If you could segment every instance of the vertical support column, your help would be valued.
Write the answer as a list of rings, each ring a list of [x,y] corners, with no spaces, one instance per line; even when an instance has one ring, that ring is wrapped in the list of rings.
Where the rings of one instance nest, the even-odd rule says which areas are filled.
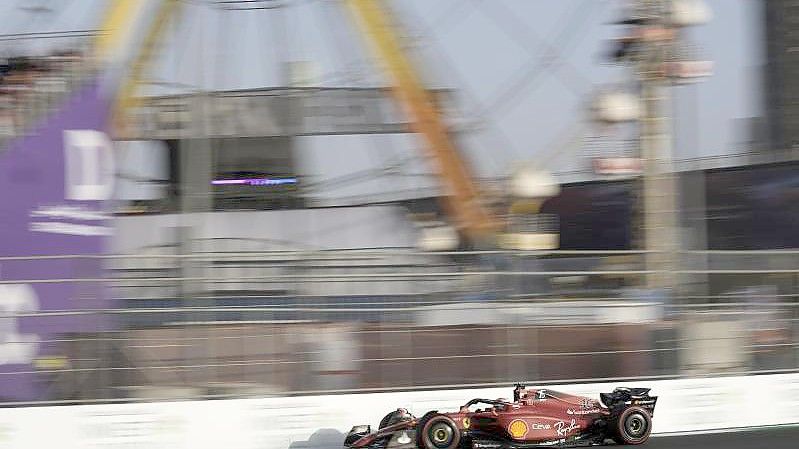
[[[207,218],[205,214],[213,209],[212,188],[211,184],[213,169],[213,149],[211,140],[207,138],[202,115],[197,113],[199,108],[192,108],[194,121],[200,120],[201,131],[197,137],[184,139],[178,142],[178,150],[180,178],[179,199],[179,215],[178,224],[180,229],[179,242],[180,254],[187,257],[180,258],[182,283],[182,303],[184,307],[214,306],[214,300],[207,297],[209,284],[205,281],[211,273],[207,273],[205,262],[194,257],[197,250],[197,239],[202,236],[203,221]],[[212,365],[214,355],[211,347],[206,344],[198,344],[193,340],[190,353],[186,355],[185,364],[190,365]],[[214,368],[198,368],[188,370],[185,380],[199,386],[216,378]],[[181,316],[183,322],[204,322],[213,318],[213,312],[190,311]],[[186,336],[198,336],[201,331],[195,326],[187,328]],[[205,338],[209,340],[212,335],[211,331],[206,331]],[[201,102],[206,98],[201,97],[197,100]]]
[[[643,223],[645,234],[645,248],[649,251],[646,256],[646,269],[653,272],[647,276],[647,287],[655,289],[673,288],[677,286],[677,278],[674,272],[677,267],[676,261],[679,242],[676,197],[677,191],[671,153],[670,123],[666,109],[668,102],[668,89],[663,81],[656,79],[645,79],[642,83],[642,97],[644,116],[641,122],[641,151],[644,162],[643,193],[644,211]]]
[[[186,139],[179,142],[180,175],[179,202],[179,229],[178,242],[181,255],[188,256],[196,251],[196,238],[201,235],[200,230],[203,224],[204,217],[203,213],[211,211],[213,204],[211,185],[212,169],[212,148],[209,139]],[[207,284],[193,280],[204,276],[204,269],[194,258],[190,257],[181,258],[182,277],[190,279],[182,282],[181,289],[183,296],[186,300],[204,295]]]
[[[213,155],[211,142],[207,139],[186,139],[179,142],[180,148],[179,152],[181,177],[180,182],[180,212],[185,213],[207,212],[213,210],[213,202],[211,185],[213,168]]]
[[[642,186],[644,243],[646,251],[646,269],[652,272],[647,275],[646,286],[651,289],[675,289],[679,284],[674,272],[677,267],[677,252],[679,247],[678,226],[677,187],[672,159],[671,124],[669,118],[669,83],[661,69],[673,44],[672,40],[646,40],[642,59],[638,68],[638,77],[641,88],[640,96],[643,115],[640,125],[640,145],[644,168]],[[655,18],[659,17],[663,28],[671,26],[666,23],[670,2],[662,0],[639,0],[638,7],[645,17]]]
[[[707,208],[705,172],[701,170],[683,173],[680,182],[681,190],[691,194],[681,195],[681,209],[684,210],[682,220],[684,232],[682,241],[686,250],[708,251],[707,212]],[[703,296],[709,294],[708,273],[697,273],[682,277],[690,294]],[[707,270],[709,266],[709,255],[705,253],[695,253],[687,257],[684,267],[687,269],[700,271]]]

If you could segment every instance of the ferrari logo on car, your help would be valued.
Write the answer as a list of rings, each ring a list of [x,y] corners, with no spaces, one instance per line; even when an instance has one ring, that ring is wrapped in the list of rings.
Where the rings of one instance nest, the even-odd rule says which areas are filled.
[[[517,419],[517,420],[512,421],[508,427],[508,430],[511,436],[516,439],[521,439],[526,435],[528,431],[528,427],[526,423],[522,420]]]
[[[469,429],[471,424],[470,419],[469,417],[464,417],[462,421],[462,422],[464,429]]]

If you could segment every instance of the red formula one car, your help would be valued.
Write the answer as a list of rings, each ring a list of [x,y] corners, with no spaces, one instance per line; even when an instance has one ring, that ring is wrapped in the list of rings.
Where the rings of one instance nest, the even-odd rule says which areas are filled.
[[[611,440],[619,444],[641,444],[648,440],[651,430],[653,412],[658,398],[649,395],[649,388],[618,388],[610,393],[600,393],[600,401],[584,397],[566,394],[546,389],[529,390],[518,384],[514,390],[514,400],[473,399],[465,404],[456,412],[442,413],[431,411],[418,419],[402,408],[383,417],[377,432],[372,432],[369,425],[355,426],[346,437],[344,447],[350,449],[469,449],[524,449],[557,446],[583,446],[602,445]]]

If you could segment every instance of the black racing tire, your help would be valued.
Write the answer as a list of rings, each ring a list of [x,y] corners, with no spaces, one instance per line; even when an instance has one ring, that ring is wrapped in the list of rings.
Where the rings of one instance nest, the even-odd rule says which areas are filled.
[[[456,423],[452,419],[445,415],[439,414],[431,414],[424,417],[417,425],[417,446],[421,449],[457,449],[461,441],[461,433]]]
[[[633,406],[625,409],[619,414],[613,425],[613,438],[618,444],[633,445],[643,444],[648,440],[651,433],[652,423],[651,416],[648,411],[640,407]]]

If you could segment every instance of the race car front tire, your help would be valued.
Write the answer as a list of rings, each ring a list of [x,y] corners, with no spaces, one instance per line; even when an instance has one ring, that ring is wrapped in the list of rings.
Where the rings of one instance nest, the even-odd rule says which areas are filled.
[[[634,406],[625,409],[620,413],[614,422],[613,431],[614,433],[613,438],[618,444],[637,445],[645,442],[649,439],[652,425],[651,416],[644,408]]]
[[[420,449],[458,449],[461,439],[461,433],[456,424],[452,419],[445,415],[439,414],[431,414],[423,418],[419,423],[417,429],[417,444]]]

